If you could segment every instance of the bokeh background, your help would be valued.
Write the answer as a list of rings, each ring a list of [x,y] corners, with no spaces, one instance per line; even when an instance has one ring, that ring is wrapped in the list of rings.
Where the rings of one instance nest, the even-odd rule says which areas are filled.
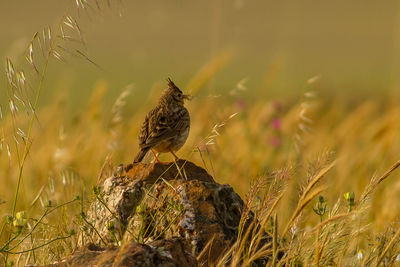
[[[54,66],[46,84],[48,88],[61,87],[57,90],[45,90],[41,102],[47,103],[63,89],[71,99],[71,105],[78,109],[90,94],[93,84],[100,79],[107,80],[110,85],[109,98],[116,97],[120,89],[127,84],[134,83],[137,88],[136,95],[141,98],[148,94],[154,82],[164,81],[166,76],[171,76],[180,84],[185,85],[207,61],[229,50],[229,63],[216,74],[207,86],[219,92],[225,92],[235,86],[236,82],[247,77],[250,91],[263,90],[273,92],[298,92],[306,79],[318,74],[322,76],[324,85],[332,90],[375,91],[396,87],[399,75],[400,17],[398,1],[333,1],[329,2],[313,1],[250,1],[240,0],[230,1],[218,0],[214,1],[128,1],[114,5],[112,11],[88,17],[82,11],[80,24],[86,41],[89,56],[103,68],[102,72],[89,64],[72,62],[68,64]],[[56,25],[62,16],[72,9],[73,1],[34,1],[23,0],[19,1],[0,1],[1,26],[0,57],[16,58],[23,52],[34,33],[49,25]],[[4,103],[5,95],[2,89],[1,102]],[[4,86],[4,74],[0,77]]]
[[[129,164],[137,151],[137,136],[144,116],[156,102],[168,76],[182,89],[196,96],[187,106],[192,116],[192,130],[186,145],[178,154],[206,168],[221,183],[230,183],[243,198],[253,179],[281,169],[290,169],[292,173],[287,196],[280,210],[280,216],[287,216],[299,189],[311,172],[333,159],[339,160],[324,182],[330,188],[324,194],[330,206],[348,190],[359,196],[372,177],[384,172],[400,155],[399,123],[400,113],[400,3],[394,0],[370,1],[248,1],[244,0],[186,1],[126,1],[104,5],[101,11],[76,10],[75,1],[60,0],[12,1],[1,0],[0,5],[0,57],[3,63],[8,56],[17,70],[24,61],[24,54],[34,33],[50,26],[55,32],[64,14],[73,14],[79,23],[86,45],[85,52],[98,66],[82,59],[67,57],[64,63],[52,58],[44,81],[31,138],[33,143],[23,171],[23,182],[17,210],[29,209],[34,213],[38,198],[44,203],[48,199],[59,201],[71,198],[78,192],[90,192],[106,162],[110,168],[121,162]],[[7,201],[0,208],[3,213],[10,213],[18,176],[18,154],[23,152],[24,143],[17,128],[27,132],[29,117],[20,112],[14,129],[9,109],[8,83],[5,74],[0,76],[0,103],[4,112],[2,123],[2,149],[0,153],[0,198]],[[369,220],[381,226],[400,215],[400,184],[398,176],[382,185],[373,199]],[[305,224],[318,221],[318,217],[311,214]],[[34,91],[38,84],[34,77],[31,83]],[[35,55],[40,62],[40,52],[35,50]],[[171,160],[168,154],[162,159]]]

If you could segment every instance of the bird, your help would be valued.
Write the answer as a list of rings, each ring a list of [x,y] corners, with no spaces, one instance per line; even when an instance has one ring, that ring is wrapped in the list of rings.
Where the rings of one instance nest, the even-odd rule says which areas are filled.
[[[184,100],[191,100],[192,96],[183,93],[174,83],[169,77],[167,80],[168,86],[163,92],[158,101],[158,103],[146,116],[141,128],[138,139],[140,150],[134,159],[134,163],[138,163],[142,161],[147,152],[151,150],[157,162],[160,162],[157,156],[156,152],[161,153],[166,153],[170,152],[174,156],[175,162],[180,158],[174,153],[179,150],[185,143],[189,134],[190,128],[190,116],[188,111],[184,105]]]

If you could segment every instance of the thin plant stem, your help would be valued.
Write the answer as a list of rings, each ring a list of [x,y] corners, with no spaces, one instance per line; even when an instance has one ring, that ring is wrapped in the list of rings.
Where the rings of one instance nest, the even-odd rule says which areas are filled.
[[[70,238],[72,235],[71,233],[70,235],[59,237],[53,239],[45,243],[33,248],[26,250],[16,252],[12,252],[8,251],[7,253],[12,254],[21,254],[33,251],[48,245],[58,240],[61,240]]]
[[[278,221],[276,213],[273,218],[273,253],[272,266],[275,267],[276,267],[277,261],[277,257],[278,243],[277,238],[278,240],[278,233],[277,235],[278,227]]]
[[[99,237],[101,241],[102,241],[104,245],[108,245],[107,244],[102,237],[98,231],[92,223],[88,221],[85,217],[85,215],[83,215],[82,218],[85,222],[86,223],[92,228]]]
[[[390,248],[399,237],[400,235],[400,227],[396,232],[392,239],[390,241],[386,246],[382,252],[379,256],[378,260],[377,261],[376,266],[380,266],[379,265]]]
[[[33,232],[45,217],[61,207],[65,206],[74,202],[78,200],[75,199],[62,204],[61,204],[57,206],[52,209],[46,209],[44,213],[35,224],[27,235],[23,238],[15,245],[9,250],[11,250],[15,249],[17,247],[27,238],[32,235]],[[2,250],[1,248],[0,251]]]
[[[35,110],[36,110],[39,98],[43,85],[44,79],[46,74],[49,61],[52,49],[51,47],[50,49],[46,57],[46,58],[43,70],[41,76],[39,84],[38,89],[36,92],[36,95],[34,104],[31,117],[30,120],[27,135],[27,141],[25,144],[24,151],[19,169],[19,173],[18,177],[16,190],[13,202],[12,214],[13,218],[15,216],[16,206],[18,198],[19,191],[20,185],[22,181],[22,177],[24,165],[30,149],[31,143],[29,142],[31,135],[33,124],[35,117]]]

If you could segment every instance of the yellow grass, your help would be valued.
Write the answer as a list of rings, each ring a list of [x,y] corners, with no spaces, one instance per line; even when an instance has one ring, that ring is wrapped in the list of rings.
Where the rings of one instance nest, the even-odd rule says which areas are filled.
[[[255,213],[257,227],[247,230],[216,265],[230,263],[249,265],[255,259],[269,255],[271,267],[286,264],[376,265],[394,263],[400,253],[398,223],[400,216],[400,173],[396,170],[400,164],[400,100],[390,89],[365,94],[363,102],[350,92],[335,94],[336,88],[319,89],[324,77],[310,77],[300,95],[282,95],[270,100],[263,91],[263,86],[270,77],[269,71],[259,88],[245,87],[246,79],[231,77],[231,88],[216,92],[217,88],[208,88],[210,80],[217,77],[220,70],[229,65],[234,50],[227,50],[204,64],[185,84],[196,97],[187,105],[192,121],[189,139],[178,155],[203,167],[220,183],[229,183],[245,200],[247,207]],[[76,247],[79,234],[84,232],[82,213],[93,198],[92,186],[111,173],[119,163],[130,164],[138,150],[137,136],[146,112],[155,104],[164,85],[163,81],[154,80],[153,92],[136,107],[129,104],[138,94],[133,88],[123,88],[113,107],[104,104],[109,87],[108,81],[100,80],[92,85],[92,94],[86,105],[71,112],[67,97],[56,94],[50,103],[39,107],[27,116],[21,108],[19,112],[11,112],[12,108],[3,107],[0,123],[0,212],[4,215],[0,223],[0,253],[4,256],[5,244],[14,245],[12,253],[24,252],[21,257],[10,255],[6,256],[18,263],[48,263],[64,256]],[[323,194],[328,208],[322,219],[311,208]],[[273,237],[273,246],[258,246],[265,231]],[[15,216],[13,212],[13,202],[20,172],[21,177]],[[355,201],[351,206],[343,196],[347,192],[355,192]],[[27,239],[9,240],[20,229]],[[162,155],[161,160],[172,160],[171,155]],[[46,85],[44,76],[43,90],[51,90]],[[285,256],[277,257],[280,251],[285,251]],[[358,257],[357,251],[368,251]],[[52,253],[42,253],[50,248]],[[145,160],[152,160],[150,154]],[[39,217],[41,224],[36,226]],[[34,91],[43,86],[34,87]]]

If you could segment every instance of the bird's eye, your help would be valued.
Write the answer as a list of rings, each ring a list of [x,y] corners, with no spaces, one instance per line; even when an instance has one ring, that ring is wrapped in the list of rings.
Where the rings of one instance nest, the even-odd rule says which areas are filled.
[[[182,93],[178,93],[178,96],[179,98],[182,97]]]

